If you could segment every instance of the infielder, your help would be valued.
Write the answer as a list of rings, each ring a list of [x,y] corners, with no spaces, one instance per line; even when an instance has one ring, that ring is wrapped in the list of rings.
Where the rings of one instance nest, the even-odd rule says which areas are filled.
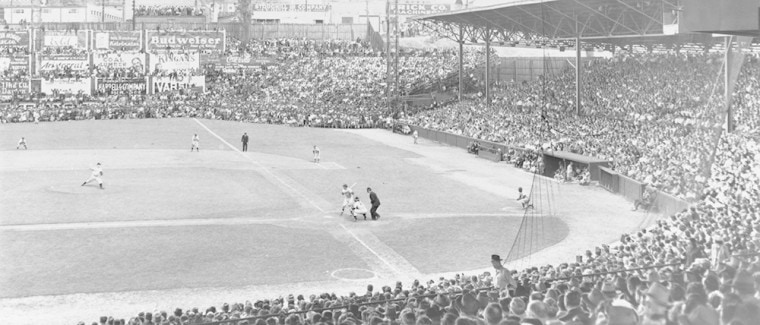
[[[418,134],[417,130],[414,130],[412,134],[413,140],[414,140],[414,144],[418,144]]]
[[[523,192],[523,191],[522,187],[518,187],[518,196],[517,201],[521,203],[521,204],[524,209],[533,208],[533,204],[530,202],[530,198],[526,195]]]
[[[364,216],[364,220],[368,219],[367,218],[366,214],[369,212],[362,202],[361,202],[359,197],[358,196],[354,198],[354,202],[353,204],[351,213],[354,218],[355,221],[357,221],[357,215],[359,215],[360,214]]]
[[[94,167],[90,168],[92,172],[90,177],[84,182],[80,186],[84,186],[87,184],[92,181],[96,181],[99,185],[99,189],[104,189],[102,180],[103,172],[102,168],[101,163],[96,163],[98,164]]]
[[[345,210],[346,206],[347,207],[351,210],[353,202],[354,193],[351,187],[350,188],[347,184],[343,184],[343,187],[341,191],[341,195],[343,196],[343,203],[341,211],[341,216]]]
[[[315,163],[319,163],[320,159],[320,150],[315,144],[313,147],[313,158]]]
[[[199,151],[199,136],[196,134],[195,133],[192,139],[191,152],[192,152],[194,148],[198,153]]]
[[[26,141],[24,137],[21,137],[21,139],[19,141],[16,149],[18,150],[22,145],[24,149],[27,150],[27,146]]]

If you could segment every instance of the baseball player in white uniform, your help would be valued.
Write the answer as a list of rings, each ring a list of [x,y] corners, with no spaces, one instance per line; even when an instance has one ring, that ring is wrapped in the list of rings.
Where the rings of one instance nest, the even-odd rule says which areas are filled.
[[[414,144],[417,144],[418,142],[418,134],[417,130],[414,130],[412,134],[413,140],[414,140]]]
[[[362,215],[364,216],[364,220],[368,219],[367,218],[366,214],[369,212],[365,205],[361,202],[359,197],[358,196],[354,198],[354,202],[352,208],[352,217],[353,215],[355,221],[357,221],[357,215],[361,214]]]
[[[313,158],[315,163],[319,163],[320,159],[320,150],[315,144],[313,147]]]
[[[192,139],[191,152],[192,152],[194,148],[198,153],[199,151],[199,136],[196,134],[195,133]]]
[[[24,137],[21,137],[21,139],[19,141],[16,149],[19,149],[23,146],[24,149],[27,150],[27,146],[26,141]]]
[[[92,172],[90,177],[84,182],[80,185],[83,186],[93,181],[96,181],[99,185],[99,189],[104,189],[102,180],[103,172],[102,168],[101,163],[97,163],[96,166],[90,168]]]
[[[351,210],[352,208],[354,193],[351,187],[350,187],[346,184],[344,184],[342,190],[341,189],[341,194],[343,197],[343,203],[341,212],[341,216],[345,210],[346,206],[347,207]]]

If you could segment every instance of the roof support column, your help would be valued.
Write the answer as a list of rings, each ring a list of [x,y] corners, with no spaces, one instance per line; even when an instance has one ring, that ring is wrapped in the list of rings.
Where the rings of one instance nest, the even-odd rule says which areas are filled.
[[[458,50],[458,67],[459,71],[458,78],[458,101],[462,101],[463,85],[463,55],[464,33],[463,26],[461,23],[459,26],[459,37],[458,42],[459,46]]]
[[[733,132],[734,128],[733,118],[733,114],[731,106],[731,98],[732,94],[730,92],[730,86],[731,80],[730,82],[731,56],[731,48],[733,40],[733,36],[726,37],[726,41],[724,61],[724,99],[726,110],[726,129],[727,133]]]
[[[487,34],[485,40],[485,53],[486,57],[485,64],[485,91],[486,107],[490,107],[491,100],[490,95],[490,72],[491,68],[490,57],[490,42],[491,44],[490,35],[490,31],[486,31]]]
[[[394,31],[395,31],[395,59],[394,63],[395,83],[395,88],[396,94],[395,98],[396,106],[397,111],[401,111],[402,107],[400,107],[400,95],[399,72],[399,57],[400,53],[399,46],[399,40],[400,32],[399,27],[398,0],[395,0],[395,7],[396,9]]]
[[[391,89],[392,85],[391,76],[391,58],[390,54],[391,30],[390,26],[391,22],[390,13],[390,0],[386,0],[386,45],[386,94],[386,98],[389,112],[392,112],[391,95]]]
[[[575,102],[576,110],[576,115],[581,116],[581,93],[582,89],[581,80],[582,67],[581,54],[581,50],[582,46],[581,41],[581,37],[582,31],[579,31],[578,20],[578,15],[574,13],[576,41],[576,58],[575,62],[576,76],[576,104]]]
[[[576,36],[576,58],[575,62],[576,68],[576,115],[581,116],[581,89],[582,91],[581,78],[582,67],[581,56],[581,40],[580,36]]]

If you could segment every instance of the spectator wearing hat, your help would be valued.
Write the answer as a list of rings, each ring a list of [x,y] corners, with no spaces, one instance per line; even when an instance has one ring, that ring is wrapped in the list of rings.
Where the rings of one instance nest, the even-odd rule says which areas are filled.
[[[495,271],[496,285],[500,291],[504,292],[516,288],[516,281],[513,277],[511,271],[503,266],[502,260],[499,255],[491,255],[491,261]]]
[[[667,322],[667,312],[670,305],[669,302],[669,291],[659,283],[653,283],[649,288],[646,294],[646,301],[640,306],[641,310],[639,314],[643,315],[642,324],[661,325],[665,325]]]

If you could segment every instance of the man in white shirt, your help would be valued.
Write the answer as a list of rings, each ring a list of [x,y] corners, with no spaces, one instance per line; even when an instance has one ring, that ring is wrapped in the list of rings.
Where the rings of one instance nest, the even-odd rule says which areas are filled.
[[[191,153],[192,152],[194,148],[198,153],[199,151],[199,136],[196,134],[195,133],[192,139],[191,149]]]
[[[91,175],[86,181],[81,184],[81,186],[84,186],[90,182],[95,181],[99,184],[99,189],[104,189],[103,184],[102,178],[103,174],[101,163],[97,162],[96,166],[90,168],[91,170]]]
[[[27,150],[27,146],[26,141],[24,137],[21,137],[21,138],[18,143],[17,148],[18,149],[23,146],[24,149]]]
[[[512,276],[511,271],[507,269],[502,265],[502,261],[499,255],[492,255],[492,259],[491,262],[495,269],[495,276],[496,284],[500,291],[507,291],[511,288],[512,289],[516,289],[516,281]]]

